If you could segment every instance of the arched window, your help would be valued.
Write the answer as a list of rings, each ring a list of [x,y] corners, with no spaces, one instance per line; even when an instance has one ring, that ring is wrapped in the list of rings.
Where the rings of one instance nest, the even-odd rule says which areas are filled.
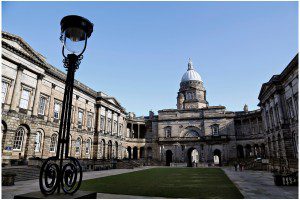
[[[89,154],[90,152],[91,144],[91,140],[89,137],[86,142],[86,154]]]
[[[21,127],[17,130],[17,131],[14,138],[13,149],[16,150],[21,150],[24,138],[25,133],[25,129]]]
[[[76,152],[75,150],[76,154],[79,154],[81,150],[81,140],[79,136],[76,141]]]
[[[57,135],[56,134],[52,134],[50,142],[50,152],[52,152],[56,151],[57,143]]]
[[[171,127],[169,126],[167,127],[165,127],[165,136],[166,138],[170,138],[171,136]]]
[[[218,136],[219,134],[219,125],[217,124],[215,124],[211,126],[212,130],[212,135],[214,136]]]
[[[37,131],[35,141],[35,152],[40,152],[41,143],[42,133],[39,131]]]

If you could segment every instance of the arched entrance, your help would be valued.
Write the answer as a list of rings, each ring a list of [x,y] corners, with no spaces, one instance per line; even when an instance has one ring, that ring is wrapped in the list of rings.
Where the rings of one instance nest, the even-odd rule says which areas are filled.
[[[140,147],[140,158],[145,158],[145,148],[144,147]]]
[[[152,159],[152,148],[151,147],[147,147],[147,159]]]
[[[172,161],[172,156],[173,154],[171,150],[167,150],[166,153],[166,166],[170,166],[170,164]]]
[[[127,148],[128,155],[128,159],[131,159],[131,147],[129,145]]]
[[[246,148],[246,153],[245,157],[248,158],[251,156],[252,156],[252,152],[251,145],[249,144],[247,144],[245,148]]]
[[[214,152],[214,165],[217,166],[221,166],[221,151],[219,149],[215,149]]]
[[[133,147],[133,159],[137,159],[138,157],[138,151],[137,147]]]
[[[112,142],[110,139],[108,142],[108,148],[107,155],[107,159],[111,159],[112,157]]]
[[[192,167],[198,164],[199,160],[199,155],[198,151],[194,148],[190,148],[187,153],[188,161],[187,167],[188,165],[188,167]]]
[[[238,145],[237,148],[237,158],[244,158],[244,149],[242,145]]]

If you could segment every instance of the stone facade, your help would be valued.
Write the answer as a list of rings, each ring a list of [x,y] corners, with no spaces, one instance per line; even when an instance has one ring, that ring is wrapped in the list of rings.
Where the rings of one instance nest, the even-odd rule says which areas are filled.
[[[298,54],[293,59],[283,71],[281,74],[273,76],[268,82],[263,84],[258,98],[260,101],[259,105],[262,111],[262,117],[265,129],[264,141],[267,147],[268,157],[270,159],[273,166],[281,169],[286,167],[291,168],[298,168]]]
[[[115,97],[110,96],[102,92],[98,92],[75,80],[71,124],[70,155],[79,159],[96,160],[119,158],[154,160],[165,165],[170,165],[176,163],[185,163],[189,166],[196,165],[216,165],[225,164],[236,159],[269,158],[273,163],[296,168],[292,165],[298,157],[298,58],[296,56],[282,74],[273,76],[271,80],[263,85],[259,96],[261,109],[252,111],[245,106],[244,111],[236,112],[227,111],[225,106],[210,106],[206,99],[206,91],[201,77],[194,68],[191,59],[188,64],[188,68],[181,80],[177,98],[177,109],[161,109],[156,116],[151,110],[148,117],[137,117],[131,112],[127,113]],[[47,63],[45,58],[33,50],[22,38],[2,31],[2,157],[3,162],[16,159],[27,159],[31,157],[47,158],[54,155],[57,143],[61,106],[63,98],[66,74]]]
[[[50,156],[54,156],[57,143],[61,108],[61,104],[63,100],[65,73],[48,64],[43,56],[36,52],[21,38],[15,35],[3,32],[2,51],[2,130],[3,134],[2,141],[2,158],[4,162],[13,159],[26,159],[35,156],[35,157],[46,158]],[[97,92],[76,80],[75,81],[71,124],[70,155],[81,159],[122,158],[126,157],[126,148],[128,144],[126,140],[127,124],[126,120],[127,114],[125,110],[116,99],[102,92]],[[136,147],[135,143],[129,144]]]

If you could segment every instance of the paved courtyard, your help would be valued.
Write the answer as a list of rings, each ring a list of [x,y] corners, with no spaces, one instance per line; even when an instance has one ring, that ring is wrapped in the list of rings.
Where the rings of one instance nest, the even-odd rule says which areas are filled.
[[[233,168],[223,168],[228,177],[234,182],[246,199],[298,199],[298,186],[275,186],[274,183],[272,174],[270,172],[246,170],[241,172],[239,171],[235,172]]]

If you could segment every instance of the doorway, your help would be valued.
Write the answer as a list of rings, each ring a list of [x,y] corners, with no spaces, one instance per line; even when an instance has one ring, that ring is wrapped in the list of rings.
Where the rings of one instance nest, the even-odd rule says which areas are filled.
[[[166,153],[166,166],[170,166],[170,164],[172,161],[172,156],[173,154],[171,150],[167,150]]]

